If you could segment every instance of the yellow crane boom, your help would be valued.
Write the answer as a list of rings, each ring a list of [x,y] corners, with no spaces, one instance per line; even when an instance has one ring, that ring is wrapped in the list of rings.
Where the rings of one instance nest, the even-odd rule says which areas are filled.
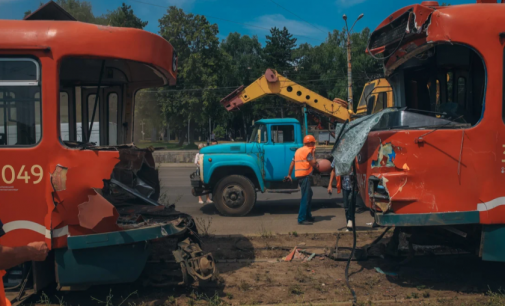
[[[241,86],[230,94],[221,100],[221,104],[229,111],[239,110],[242,105],[267,95],[278,95],[290,101],[308,106],[323,114],[342,122],[350,119],[351,114],[348,110],[348,103],[341,99],[336,99],[332,101],[296,83],[281,75],[272,69],[267,69],[264,75],[259,78],[247,87]]]

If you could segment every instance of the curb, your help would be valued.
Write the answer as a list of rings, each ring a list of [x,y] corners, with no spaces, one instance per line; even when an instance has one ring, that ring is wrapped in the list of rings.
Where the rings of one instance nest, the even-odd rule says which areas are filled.
[[[195,168],[195,170],[197,166],[193,163],[159,163],[158,162],[157,167],[164,168]]]

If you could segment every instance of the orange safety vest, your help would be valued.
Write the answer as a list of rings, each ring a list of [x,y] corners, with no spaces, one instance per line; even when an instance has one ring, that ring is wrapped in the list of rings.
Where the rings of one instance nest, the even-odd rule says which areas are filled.
[[[4,276],[6,272],[3,270],[1,270],[0,273],[0,306],[11,306],[11,304],[10,302],[6,297],[3,282],[3,276]]]
[[[295,160],[295,177],[302,177],[310,175],[312,173],[313,169],[309,162],[307,159],[308,155],[313,153],[313,152],[315,148],[305,146],[303,147],[298,149],[295,153],[294,162]]]

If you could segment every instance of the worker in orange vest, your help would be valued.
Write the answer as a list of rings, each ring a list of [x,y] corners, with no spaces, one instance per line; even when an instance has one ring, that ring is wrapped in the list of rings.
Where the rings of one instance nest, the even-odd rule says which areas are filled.
[[[288,176],[284,177],[286,181],[292,181],[291,175],[294,167],[295,171],[295,176],[299,183],[301,191],[301,198],[299,211],[298,222],[301,225],[313,225],[314,219],[311,214],[311,204],[313,192],[312,191],[309,178],[312,173],[314,167],[318,166],[317,162],[314,155],[316,139],[311,135],[306,135],[303,140],[304,146],[296,151],[290,166]]]
[[[0,246],[0,306],[9,306],[11,305],[10,301],[6,298],[4,288],[2,277],[5,275],[5,270],[14,267],[23,263],[27,261],[43,261],[46,259],[48,252],[48,248],[45,242],[31,242],[27,246],[15,247],[14,248],[10,247]],[[0,222],[0,238],[4,233],[1,221]]]

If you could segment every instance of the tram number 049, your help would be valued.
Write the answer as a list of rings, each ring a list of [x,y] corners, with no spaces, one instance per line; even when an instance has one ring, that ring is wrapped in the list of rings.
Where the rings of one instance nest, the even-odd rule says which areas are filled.
[[[1,170],[1,180],[6,184],[13,184],[17,180],[24,181],[25,184],[32,182],[32,184],[37,184],[41,182],[43,178],[43,168],[39,165],[35,165],[26,167],[26,165],[22,165],[17,171],[12,165],[4,165]]]

